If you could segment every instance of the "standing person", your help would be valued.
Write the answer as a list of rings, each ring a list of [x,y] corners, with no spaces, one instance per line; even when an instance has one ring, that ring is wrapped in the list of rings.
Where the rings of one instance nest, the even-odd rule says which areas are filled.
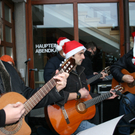
[[[83,98],[87,98],[89,94],[89,93],[86,81],[86,77],[84,71],[84,67],[81,66],[82,61],[85,59],[84,53],[86,49],[83,45],[78,42],[74,40],[72,41],[66,42],[62,47],[65,54],[65,58],[67,59],[71,57],[75,59],[75,66],[72,71],[71,71],[67,80],[67,84],[63,91],[65,96],[64,103],[65,103],[70,100],[78,99]],[[78,128],[74,133],[75,134],[76,134],[81,131],[92,127],[96,125],[92,123],[91,123],[86,120],[84,121],[82,121]]]
[[[81,65],[84,67],[85,67],[85,68],[84,72],[87,78],[88,79],[94,76],[95,75],[99,74],[98,73],[93,71],[92,62],[92,58],[96,55],[97,49],[97,45],[93,42],[89,42],[85,45],[86,49],[86,50],[84,54],[85,55],[85,59],[83,61]],[[109,75],[103,72],[101,72],[102,76],[100,79],[104,79],[105,77],[105,76]]]
[[[59,68],[62,61],[64,61],[65,57],[64,53],[63,52],[62,47],[66,41],[67,42],[70,41],[70,40],[64,37],[60,37],[57,41],[56,51],[57,50],[58,51],[57,55],[49,59],[46,64],[44,70],[44,81],[47,82],[50,80],[55,73],[56,69],[58,69]]]
[[[98,74],[98,72],[95,72],[93,71],[92,60],[95,55],[97,51],[97,45],[93,42],[89,42],[85,45],[86,49],[86,50],[84,54],[85,55],[85,59],[83,60],[81,65],[85,68],[84,72],[86,76],[87,80],[88,79]],[[95,84],[96,84],[101,81],[102,81],[103,78],[104,79],[107,75],[108,77],[108,74],[103,72],[100,72],[101,75],[102,73],[102,77],[100,77],[100,79],[96,80],[90,84],[91,88],[91,91],[89,92],[93,93],[94,89],[93,91]]]
[[[11,64],[8,63],[0,60],[0,94],[4,94],[2,93],[13,91],[19,93],[25,97],[27,100],[41,88],[32,89],[29,87],[25,86],[24,82],[23,82],[14,68]],[[63,97],[61,94],[63,94],[62,91],[59,93],[60,89],[61,91],[66,85],[68,74],[68,73],[63,72],[65,73],[59,74],[53,77],[56,81],[57,80],[56,86],[34,107],[37,108],[47,106],[47,105],[63,99]],[[20,116],[24,113],[25,109],[23,104],[21,103],[18,103],[14,104],[10,104],[0,110],[0,121],[1,127],[6,126],[4,125],[9,124],[19,120]],[[0,45],[1,43],[1,31],[2,21],[0,17],[0,19]]]
[[[133,76],[130,74],[124,74],[120,71],[123,69],[125,69],[130,73],[131,73],[135,72],[135,60],[134,62],[135,56],[135,32],[133,33],[132,34],[132,35],[134,39],[134,48],[132,49],[127,53],[120,58],[117,62],[112,65],[110,70],[115,80],[116,80],[121,83],[123,82],[128,83],[133,83],[134,81],[134,76]],[[126,99],[122,97],[120,101],[119,115],[127,114],[131,113],[131,110],[129,108],[134,109],[135,105],[135,94],[130,93],[126,93],[126,97],[127,97]],[[130,124],[123,119],[119,122],[119,124],[121,127],[118,128],[119,134],[120,135],[130,135]],[[122,125],[128,125],[123,127],[122,128]],[[126,103],[123,102],[124,99]],[[126,104],[129,106],[129,107],[126,106]]]

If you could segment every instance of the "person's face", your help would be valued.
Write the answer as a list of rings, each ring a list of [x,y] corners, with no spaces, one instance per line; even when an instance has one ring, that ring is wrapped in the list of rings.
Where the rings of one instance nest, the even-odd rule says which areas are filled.
[[[75,60],[75,64],[77,65],[81,65],[81,64],[83,60],[84,58],[85,60],[84,51],[85,50],[82,50],[80,51],[73,56],[73,57]]]
[[[94,49],[89,48],[88,51],[91,52],[91,56],[94,56],[96,53],[96,47],[92,48]]]

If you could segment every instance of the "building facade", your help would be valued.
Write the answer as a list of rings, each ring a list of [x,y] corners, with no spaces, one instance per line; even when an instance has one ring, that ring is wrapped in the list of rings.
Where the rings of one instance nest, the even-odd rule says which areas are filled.
[[[0,15],[3,21],[2,38],[2,43],[0,47],[0,56],[7,54],[11,56],[14,60],[18,69],[21,73],[26,82],[26,84],[33,88],[36,87],[41,86],[45,83],[43,77],[43,70],[47,60],[56,55],[57,52],[55,48],[57,39],[60,37],[66,37],[71,40],[75,40],[85,45],[88,42],[92,41],[96,43],[98,47],[98,51],[96,56],[94,60],[93,66],[95,71],[101,71],[104,67],[109,66],[119,59],[123,55],[130,50],[133,46],[133,40],[130,34],[135,31],[135,20],[134,16],[135,10],[135,0],[70,0],[8,0],[0,0]]]

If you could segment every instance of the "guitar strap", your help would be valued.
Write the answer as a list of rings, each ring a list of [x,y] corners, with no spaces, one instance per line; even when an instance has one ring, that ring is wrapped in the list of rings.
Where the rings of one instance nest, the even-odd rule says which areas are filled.
[[[11,90],[11,86],[9,73],[7,71],[1,60],[0,61],[0,85],[1,85],[0,89],[0,93],[10,92]]]

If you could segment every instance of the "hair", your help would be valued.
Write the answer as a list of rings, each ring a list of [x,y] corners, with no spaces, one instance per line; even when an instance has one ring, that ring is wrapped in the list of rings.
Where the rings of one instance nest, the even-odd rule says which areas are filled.
[[[87,43],[86,43],[85,47],[87,48],[85,49],[90,49],[88,48],[94,49],[95,46],[97,49],[97,45],[92,41]]]

